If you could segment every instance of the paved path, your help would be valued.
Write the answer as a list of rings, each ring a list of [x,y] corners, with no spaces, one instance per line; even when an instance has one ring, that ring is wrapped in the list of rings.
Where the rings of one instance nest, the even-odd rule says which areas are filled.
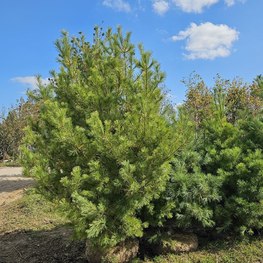
[[[13,201],[20,198],[22,196],[24,189],[32,185],[33,183],[33,179],[24,177],[22,174],[22,168],[18,167],[1,167],[0,170],[0,206],[4,205]]]

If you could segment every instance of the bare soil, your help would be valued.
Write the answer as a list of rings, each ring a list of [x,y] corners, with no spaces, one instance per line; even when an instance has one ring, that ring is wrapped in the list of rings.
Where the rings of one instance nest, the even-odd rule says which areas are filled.
[[[37,215],[31,214],[27,215],[23,209],[25,209],[19,201],[22,197],[26,189],[34,185],[34,179],[23,177],[21,168],[9,168],[0,168],[0,263],[82,263],[87,262],[84,258],[85,242],[81,241],[72,240],[72,229],[68,226],[62,225],[54,227],[50,230],[50,219],[46,220],[39,212],[39,219]],[[28,221],[33,219],[31,230],[30,228],[30,223],[24,224],[25,219],[28,215]],[[43,230],[36,230],[36,226],[39,225],[39,229],[45,229]],[[46,230],[44,224],[47,223]],[[26,226],[26,230],[23,228]]]
[[[0,236],[0,263],[81,263],[88,262],[83,258],[83,254],[85,247],[85,243],[80,241],[75,241],[71,239],[72,234],[72,230],[66,227],[59,227],[48,231],[18,231],[1,235]]]

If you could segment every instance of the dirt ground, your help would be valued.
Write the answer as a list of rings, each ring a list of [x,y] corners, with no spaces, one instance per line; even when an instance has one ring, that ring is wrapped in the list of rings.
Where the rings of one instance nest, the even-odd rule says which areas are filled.
[[[70,227],[61,225],[49,230],[32,230],[16,229],[15,225],[13,231],[8,231],[0,232],[0,263],[80,263],[88,262],[83,257],[85,247],[85,243],[82,241],[76,241],[72,239],[72,230]],[[1,217],[4,222],[0,222],[1,225],[6,225],[11,222],[19,220],[19,213],[12,211],[17,211],[11,209],[13,204],[15,204],[23,195],[25,189],[33,185],[34,183],[33,179],[23,177],[21,168],[0,168],[0,213],[7,214],[9,215]]]
[[[65,227],[59,227],[48,231],[18,231],[1,235],[0,236],[0,263],[83,263],[87,262],[83,257],[83,252],[85,248],[85,242],[71,240],[72,230]]]

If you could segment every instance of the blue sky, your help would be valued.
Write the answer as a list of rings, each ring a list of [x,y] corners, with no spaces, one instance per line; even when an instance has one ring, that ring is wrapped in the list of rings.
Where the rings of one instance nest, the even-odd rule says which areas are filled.
[[[44,0],[40,1],[32,0],[0,0],[0,7],[0,109],[14,104],[19,97],[24,96],[26,89],[34,86],[34,76],[39,74],[45,79],[49,77],[49,71],[53,69],[57,70],[59,66],[56,61],[57,52],[53,42],[59,37],[62,29],[68,30],[71,35],[76,35],[81,30],[91,40],[93,27],[98,24],[105,28],[121,25],[124,31],[131,31],[133,43],[143,43],[146,50],[152,51],[154,58],[158,60],[167,76],[165,84],[174,102],[179,103],[183,101],[186,87],[180,81],[194,71],[201,75],[208,84],[212,86],[213,80],[217,73],[228,79],[238,76],[244,79],[244,81],[251,82],[256,75],[263,74],[263,51],[262,47],[263,39],[263,0],[257,0],[132,0],[100,0],[96,1],[88,0]]]

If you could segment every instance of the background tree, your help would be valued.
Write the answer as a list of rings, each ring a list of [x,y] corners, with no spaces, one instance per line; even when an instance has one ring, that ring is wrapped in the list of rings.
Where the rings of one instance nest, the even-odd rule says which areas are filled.
[[[183,82],[187,87],[186,100],[184,104],[184,106],[192,118],[196,126],[196,131],[204,121],[205,119],[209,119],[210,116],[212,112],[212,107],[213,97],[211,92],[203,80],[199,75],[195,74],[190,76],[188,80],[184,80]]]
[[[22,142],[24,134],[24,129],[27,125],[31,118],[35,118],[37,114],[37,110],[35,105],[30,101],[26,101],[22,98],[18,101],[17,105],[8,110],[8,113],[2,115],[2,119],[0,125],[0,159],[8,159],[10,158],[14,160],[18,158],[20,153],[19,148]]]

